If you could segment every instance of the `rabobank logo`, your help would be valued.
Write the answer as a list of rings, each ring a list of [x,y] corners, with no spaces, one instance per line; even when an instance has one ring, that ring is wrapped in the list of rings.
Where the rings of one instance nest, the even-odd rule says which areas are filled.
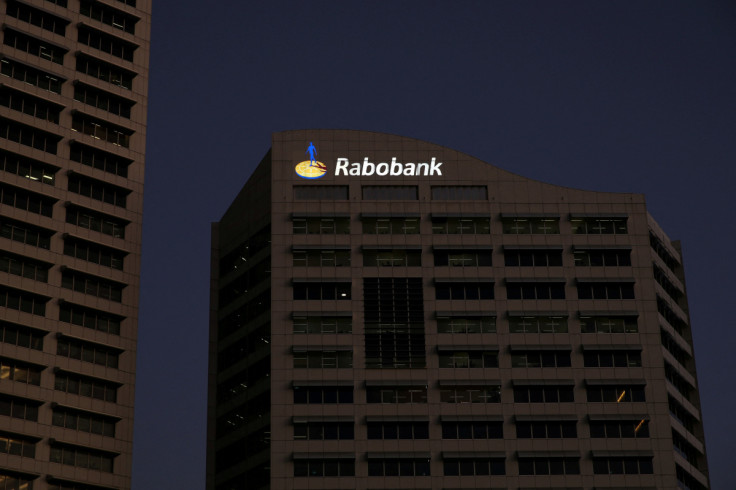
[[[309,154],[309,160],[303,161],[297,164],[295,168],[296,174],[305,179],[317,179],[323,177],[327,171],[327,167],[322,163],[316,160],[317,150],[311,141],[309,146],[305,152],[305,154]]]

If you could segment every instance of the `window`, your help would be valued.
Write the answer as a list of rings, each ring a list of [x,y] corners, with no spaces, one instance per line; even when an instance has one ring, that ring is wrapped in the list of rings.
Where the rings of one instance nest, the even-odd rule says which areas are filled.
[[[573,420],[551,420],[525,421],[516,420],[516,433],[518,439],[535,438],[548,439],[567,438],[577,438],[577,431],[576,426],[577,422]]]
[[[644,385],[605,385],[601,386],[591,385],[587,385],[587,402],[645,402],[645,398]]]
[[[75,81],[74,90],[74,99],[83,103],[125,118],[130,119],[131,115],[131,109],[135,102]]]
[[[37,439],[24,436],[0,432],[0,453],[24,457],[35,458],[35,446]],[[0,485],[4,484],[2,476],[0,477]]]
[[[387,440],[398,439],[428,439],[429,435],[428,422],[391,421],[369,421],[367,424],[367,439],[383,439]]]
[[[631,250],[583,250],[577,249],[573,251],[574,257],[575,266],[590,266],[599,267],[603,266],[610,267],[614,267],[631,266]]]
[[[115,437],[115,425],[118,420],[117,418],[71,409],[64,407],[58,406],[53,409],[52,420],[52,424],[58,427],[62,427],[81,432],[96,434],[111,437]]]
[[[437,319],[437,325],[438,333],[496,333],[496,316],[459,316],[445,317],[438,314]]]
[[[384,386],[368,386],[366,394],[367,399],[367,403],[400,404],[412,403],[415,404],[427,404],[427,386],[402,386],[398,387]]]
[[[221,403],[234,399],[248,392],[249,389],[258,383],[268,383],[270,380],[270,355],[258,361],[250,363],[242,370],[217,386],[217,401]],[[220,363],[220,359],[218,356],[218,370],[221,366],[230,366],[235,363],[227,362]],[[266,391],[266,396],[270,396],[270,392]]]
[[[494,368],[498,367],[498,350],[491,351],[477,350],[455,350],[451,351],[443,350],[439,352],[439,368]]]
[[[218,434],[225,436],[244,427],[249,423],[256,421],[262,421],[264,417],[269,417],[271,408],[270,401],[270,391],[265,391],[264,393],[251,397],[248,401],[247,405],[240,405],[217,418],[215,426]]]
[[[60,304],[59,320],[64,322],[82,326],[88,328],[115,335],[120,335],[120,328],[123,317],[77,305],[65,301]]]
[[[666,321],[678,334],[682,335],[688,327],[688,323],[683,319],[671,308],[666,300],[657,295],[657,308],[659,313]]]
[[[665,361],[665,377],[677,390],[685,399],[690,401],[691,394],[695,389],[685,378],[681,376],[673,366],[669,362]]]
[[[47,332],[0,320],[0,341],[7,344],[41,351],[43,348],[43,340]]]
[[[113,473],[113,465],[116,454],[84,447],[75,446],[64,444],[53,443],[50,452],[50,462],[94,470],[109,473]]]
[[[395,218],[384,217],[362,217],[362,229],[364,234],[420,234],[420,218],[397,217]]]
[[[0,74],[24,82],[28,84],[57,94],[61,94],[61,86],[65,79],[53,74],[26,65],[14,60],[7,58],[2,58],[0,61]]]
[[[649,235],[650,239],[650,245],[651,247],[665,264],[673,273],[677,274],[680,264],[677,258],[671,254],[660,239],[650,231]]]
[[[533,458],[519,457],[519,475],[578,475],[580,474],[579,457],[551,457]]]
[[[466,458],[444,458],[443,464],[444,476],[472,476],[505,475],[505,462],[504,458],[476,458],[468,457]]]
[[[89,75],[93,77],[124,89],[131,90],[134,77],[136,76],[136,73],[116,66],[100,60],[81,54],[77,54],[76,71]]]
[[[64,242],[64,254],[68,256],[75,257],[82,260],[118,270],[123,270],[123,263],[126,252],[79,239],[70,237],[65,237]]]
[[[28,245],[49,250],[50,244],[50,238],[54,233],[54,231],[30,225],[24,222],[13,220],[0,215],[0,237],[24,243]]]
[[[248,333],[218,352],[217,359],[218,370],[224,370],[237,364],[241,364],[247,372],[246,377],[250,379],[249,385],[253,385],[259,378],[249,378],[260,370],[260,375],[267,379],[270,374],[270,363],[268,355],[259,361],[244,363],[240,362],[252,355],[258,357],[266,350],[270,351],[271,337],[270,323],[265,323],[259,326],[249,326]],[[234,378],[230,377],[227,379],[231,380]]]
[[[353,386],[302,386],[296,385],[293,387],[294,393],[294,404],[320,404],[353,403]]]
[[[50,298],[25,291],[0,285],[0,307],[12,309],[40,316],[45,316],[46,304]]]
[[[490,234],[490,218],[482,217],[448,217],[432,216],[432,234],[463,234],[470,235],[475,234],[486,235]]]
[[[57,340],[57,355],[86,362],[117,369],[119,356],[121,352],[120,350],[80,340],[67,337],[62,337]]]
[[[662,288],[676,303],[681,299],[684,293],[672,282],[664,271],[656,265],[653,265],[653,273],[654,277],[657,282]]]
[[[488,200],[488,192],[486,186],[431,186],[432,200]]]
[[[562,251],[548,249],[544,250],[520,249],[504,249],[505,266],[533,267],[562,267]]]
[[[352,316],[293,316],[293,333],[321,334],[330,333],[352,333]]]
[[[298,422],[294,422],[294,440],[354,440],[354,425],[353,421],[347,422],[308,421]]]
[[[82,0],[80,3],[80,14],[131,34],[135,34],[135,25],[140,18],[100,3],[87,0]]]
[[[67,0],[46,0],[46,1],[64,8],[68,7],[67,6]]]
[[[695,478],[678,464],[676,464],[676,476],[679,489],[688,490],[706,490],[707,487],[703,485]]]
[[[418,200],[418,186],[362,186],[362,200]]]
[[[627,218],[603,217],[605,218],[571,218],[572,234],[627,234]]]
[[[402,267],[407,266],[412,267],[421,266],[421,250],[400,249],[386,250],[381,250],[363,249],[363,265],[367,267],[373,266],[384,267]]]
[[[134,53],[138,46],[135,44],[124,40],[101,31],[96,30],[81,24],[78,28],[78,42],[124,60],[132,62]]]
[[[219,322],[218,329],[218,338],[223,339],[232,334],[241,330],[247,323],[256,319],[256,318],[270,310],[270,290],[266,290],[254,298],[248,301]]]
[[[109,381],[61,371],[55,373],[55,382],[54,386],[55,390],[72,394],[101,400],[114,403],[117,401],[117,390],[120,386],[119,384]]]
[[[691,433],[694,433],[694,429],[697,419],[682,405],[675,399],[668,394],[668,406],[670,415],[676,420],[687,430]]]
[[[503,439],[503,421],[442,421],[442,439]]]
[[[6,12],[8,16],[16,18],[21,21],[26,22],[30,24],[64,37],[66,27],[69,23],[69,21],[45,11],[33,7],[29,5],[12,0],[10,0],[7,5]]]
[[[542,218],[544,217],[502,217],[503,234],[560,234],[559,217]]]
[[[0,470],[0,483],[2,490],[32,490],[34,480],[39,477],[36,475],[27,475],[5,470]]]
[[[514,403],[569,403],[574,402],[574,393],[572,385],[567,385],[553,386],[546,385],[544,386],[514,386]]]
[[[324,282],[322,283],[295,283],[293,286],[293,300],[351,300],[351,283],[340,283]]]
[[[321,368],[325,369],[334,368],[353,368],[353,355],[352,351],[336,351],[322,350],[320,351],[295,351],[293,355],[293,368]]]
[[[43,99],[28,94],[4,85],[0,85],[0,105],[4,106],[16,111],[23,113],[41,120],[57,124],[59,123],[59,116],[63,106],[49,102]]]
[[[129,223],[125,220],[94,211],[76,206],[68,206],[66,209],[66,222],[80,227],[105,234],[117,238],[124,238],[125,226]]]
[[[133,130],[112,124],[106,121],[88,116],[79,112],[75,112],[72,116],[72,130],[88,135],[95,139],[105,141],[114,145],[129,148],[130,144],[130,137],[134,132]]]
[[[597,457],[593,456],[593,470],[594,474],[653,474],[653,470],[652,457],[639,457],[635,456],[629,457]]]
[[[700,468],[699,460],[701,453],[691,444],[676,431],[672,430],[671,432],[673,440],[673,445],[674,451],[682,457],[695,468]]]
[[[632,350],[601,350],[591,351],[584,352],[584,367],[642,367],[641,352]]]
[[[59,168],[45,164],[39,161],[35,160],[0,149],[0,170],[34,181],[54,186],[55,180],[55,175]]]
[[[68,179],[68,191],[123,208],[126,207],[127,196],[131,191],[127,189],[109,184],[74,173],[70,173]]]
[[[98,149],[75,142],[70,142],[70,159],[88,166],[97,169],[116,175],[127,178],[128,172],[128,168],[132,161]]]
[[[678,343],[671,335],[664,330],[660,328],[661,339],[661,343],[667,350],[678,362],[681,365],[687,369],[689,363],[691,359],[691,357]]]
[[[0,271],[27,278],[44,283],[48,282],[48,271],[51,267],[51,264],[27,258],[23,256],[10,253],[0,250]]]
[[[136,6],[136,0],[115,0],[117,1],[124,4],[135,8]]]
[[[37,57],[62,65],[64,56],[69,51],[61,47],[6,27],[4,30],[4,44]]]
[[[354,458],[347,459],[334,458],[336,459],[294,459],[294,477],[326,477],[349,476],[354,476],[355,472],[355,463]]]
[[[8,395],[0,394],[0,416],[5,416],[35,422],[38,420],[38,407],[43,403],[37,401]]]
[[[535,316],[509,316],[509,329],[510,333],[568,333],[568,328],[567,317],[561,316],[533,315]]]
[[[540,300],[545,299],[565,299],[565,282],[558,283],[554,282],[510,282],[507,278],[506,283],[507,299],[536,299]]]
[[[44,195],[27,191],[23,189],[5,184],[0,184],[0,202],[5,205],[11,206],[32,213],[48,217],[52,217],[53,207],[56,199],[48,197]]]
[[[453,403],[457,404],[472,403],[500,403],[501,400],[500,385],[494,385],[490,386],[457,386],[441,387],[440,394],[440,401],[443,403]]]
[[[55,155],[57,154],[58,143],[62,137],[12,120],[0,117],[0,138],[6,139],[11,141]]]
[[[410,458],[406,457],[396,458],[381,459],[368,458],[368,476],[430,476],[430,458]]]
[[[324,234],[328,235],[337,234],[350,234],[350,217],[307,217],[309,218],[293,217],[293,234]]]
[[[8,380],[31,385],[40,386],[41,374],[44,368],[43,366],[34,365],[25,363],[12,359],[4,358],[0,358],[0,380]]]
[[[307,186],[301,185],[296,185],[293,187],[294,197],[295,200],[349,200],[349,186],[319,185],[311,185]]]
[[[488,266],[492,266],[492,254],[491,250],[472,250],[468,249],[462,250],[442,250],[434,249],[434,266],[440,266],[463,267]]]
[[[579,299],[635,299],[634,290],[634,283],[628,282],[593,283],[578,282],[577,286],[578,296]]]
[[[105,279],[66,269],[62,273],[62,288],[64,288],[116,302],[122,302],[122,292],[126,285]]]
[[[649,438],[649,421],[645,418],[640,419],[628,420],[591,420],[590,425],[590,434],[591,438]]]
[[[436,283],[435,287],[436,299],[441,300],[471,300],[494,299],[494,291],[492,282],[469,282],[457,283],[443,282],[441,283]]]
[[[636,316],[584,316],[580,315],[581,333],[638,333],[638,324]]]
[[[293,265],[296,267],[346,267],[350,266],[350,250],[293,250]]]
[[[534,350],[528,351],[512,352],[511,359],[512,367],[524,367],[528,368],[541,367],[571,367],[571,362],[570,351]]]

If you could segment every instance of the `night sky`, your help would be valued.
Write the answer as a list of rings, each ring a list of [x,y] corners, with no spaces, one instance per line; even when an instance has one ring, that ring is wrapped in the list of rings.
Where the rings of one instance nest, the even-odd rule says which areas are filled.
[[[133,488],[204,489],[210,238],[210,223],[219,220],[270,145],[271,132],[307,128],[341,128],[393,133],[444,145],[523,176],[555,184],[599,191],[645,193],[649,210],[671,238],[682,240],[712,487],[716,489],[736,489],[733,465],[736,452],[736,317],[732,310],[736,293],[736,207],[732,188],[736,178],[736,1],[445,1],[319,1],[154,0],[143,248],[133,480]]]

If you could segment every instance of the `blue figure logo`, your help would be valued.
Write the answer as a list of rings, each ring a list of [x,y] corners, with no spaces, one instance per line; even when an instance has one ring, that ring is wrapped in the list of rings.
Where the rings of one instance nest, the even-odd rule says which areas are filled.
[[[300,177],[307,179],[316,179],[325,175],[327,168],[324,164],[316,160],[317,154],[317,150],[313,143],[311,140],[305,153],[309,155],[309,160],[306,160],[296,165],[295,170]]]
[[[317,151],[315,145],[314,147],[313,142],[310,141],[310,142],[309,146],[305,152],[309,154],[310,158],[310,166],[312,166],[315,164],[316,160]]]

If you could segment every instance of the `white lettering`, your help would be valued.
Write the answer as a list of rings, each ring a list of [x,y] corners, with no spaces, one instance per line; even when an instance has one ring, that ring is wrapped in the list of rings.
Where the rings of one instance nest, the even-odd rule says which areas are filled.
[[[363,165],[363,170],[361,175],[366,176],[370,176],[371,174],[372,176],[375,171],[375,164],[369,162],[367,156],[364,160]]]
[[[402,173],[402,165],[399,161],[398,163],[396,157],[393,157],[392,160],[390,170],[390,175],[394,176],[397,175],[401,175]]]
[[[368,157],[365,157],[362,163],[358,162],[350,163],[348,158],[338,157],[336,163],[334,175],[367,176],[377,175],[378,176],[426,176],[443,175],[441,170],[442,162],[437,162],[436,157],[432,157],[431,162],[413,163],[404,163],[398,162],[396,157],[392,157],[391,163],[383,162],[377,164],[370,162]]]
[[[442,173],[439,167],[442,165],[442,162],[437,162],[436,164],[436,158],[433,157],[431,162],[431,166],[430,175],[434,175],[436,170],[437,174],[437,175],[442,176]]]
[[[389,172],[389,167],[388,163],[379,163],[376,167],[376,174],[379,176],[384,176],[388,174]]]
[[[424,175],[424,176],[428,175],[429,168],[429,164],[427,163],[418,163],[415,175]],[[424,172],[423,174],[422,172],[422,167]]]
[[[413,163],[406,163],[404,168],[403,175],[408,176],[413,176],[414,174],[416,165]]]
[[[348,174],[347,168],[349,164],[349,160],[346,158],[338,158],[336,164],[335,175],[340,175],[340,171],[343,170],[345,173],[345,175],[349,175]]]
[[[361,168],[360,164],[356,162],[356,163],[351,164],[351,168],[349,174],[352,176],[360,176]]]

